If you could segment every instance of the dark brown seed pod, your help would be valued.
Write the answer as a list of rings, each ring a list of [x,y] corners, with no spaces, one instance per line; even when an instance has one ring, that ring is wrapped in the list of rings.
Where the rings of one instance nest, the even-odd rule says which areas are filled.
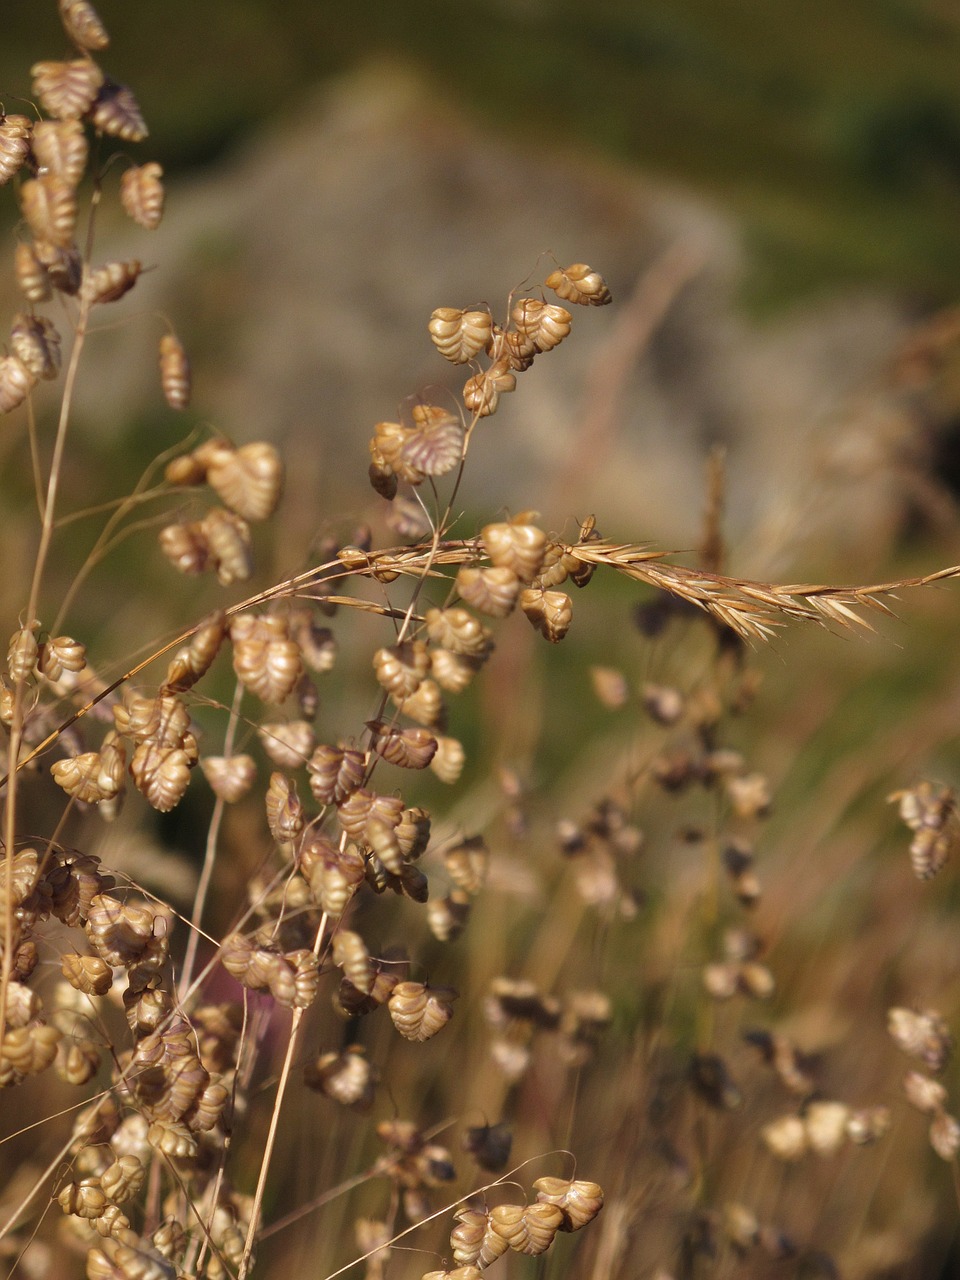
[[[191,372],[189,360],[182,344],[175,334],[169,333],[161,337],[159,347],[159,356],[161,387],[168,405],[175,410],[184,410],[189,406],[191,391]]]
[[[5,185],[20,168],[30,150],[31,142],[31,122],[29,118],[21,115],[0,115],[0,185]]]
[[[93,52],[102,50],[109,45],[109,36],[94,7],[86,0],[58,0],[61,19],[67,35],[80,49]]]
[[[90,119],[94,126],[103,133],[130,142],[141,142],[148,136],[148,130],[135,96],[129,87],[106,80],[100,88],[90,112]]]
[[[433,310],[428,327],[431,338],[440,353],[454,364],[461,364],[472,360],[486,348],[492,338],[492,319],[488,311],[475,310],[471,311],[443,307]]]
[[[93,305],[117,301],[133,288],[143,269],[139,260],[110,262],[92,271],[86,278],[81,287],[81,296]]]
[[[395,986],[388,1003],[391,1017],[398,1031],[408,1040],[422,1042],[437,1034],[447,1023],[453,1015],[452,1003],[458,994],[451,988],[432,988],[420,983],[405,981]]]
[[[40,121],[33,127],[32,148],[38,168],[39,175],[50,174],[60,178],[71,187],[77,187],[86,169],[89,148],[82,124],[77,119]]]
[[[70,296],[78,295],[81,285],[83,269],[79,252],[74,244],[64,247],[41,240],[37,240],[33,247],[34,254],[45,270],[50,283],[54,289]]]
[[[36,379],[53,379],[59,373],[61,362],[60,337],[53,323],[44,317],[20,313],[14,316],[11,329],[11,346],[15,355],[20,358]]]
[[[390,763],[402,768],[421,769],[429,766],[437,751],[437,740],[424,728],[401,729],[387,722],[378,720],[366,722],[371,734],[371,745],[374,751]]]
[[[120,201],[124,210],[132,220],[145,229],[150,230],[156,229],[162,220],[165,194],[162,180],[163,170],[161,164],[150,162],[140,166],[133,165],[123,173],[120,183]]]
[[[23,402],[36,383],[36,379],[18,355],[0,356],[0,414],[9,413]]]
[[[596,306],[606,305],[611,302],[611,294],[602,276],[586,264],[577,263],[565,268],[554,270],[544,283],[562,299],[579,305]]]
[[[28,225],[36,240],[41,241],[61,249],[69,248],[73,242],[78,212],[77,198],[74,187],[56,175],[49,174],[42,177],[25,181],[22,185],[20,193],[21,208]]]
[[[40,61],[32,67],[33,93],[45,110],[56,119],[76,119],[86,114],[94,102],[104,82],[103,73],[92,59],[86,57],[67,62]]]

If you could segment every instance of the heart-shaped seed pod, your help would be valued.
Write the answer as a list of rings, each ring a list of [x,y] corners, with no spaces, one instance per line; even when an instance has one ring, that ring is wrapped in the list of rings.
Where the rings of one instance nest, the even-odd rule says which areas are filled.
[[[78,209],[75,188],[53,173],[39,178],[26,180],[21,186],[20,195],[21,209],[28,225],[36,240],[44,242],[57,248],[68,248],[72,245],[77,221]]]
[[[129,87],[106,80],[100,88],[90,113],[90,119],[94,126],[103,133],[130,142],[141,142],[148,136],[148,130],[135,96]]]
[[[479,418],[491,415],[496,412],[501,394],[512,392],[516,386],[516,378],[514,373],[510,371],[509,361],[504,357],[494,363],[485,371],[470,378],[464,385],[463,396],[465,407],[472,414]]]
[[[402,876],[404,872],[404,859],[396,829],[372,815],[366,822],[364,833],[372,854],[376,856],[387,872],[395,876]]]
[[[559,1229],[563,1231],[576,1231],[586,1225],[598,1214],[604,1203],[604,1193],[598,1183],[588,1181],[543,1177],[534,1182],[538,1202],[551,1204],[561,1209],[563,1220]]]
[[[520,301],[513,309],[511,317],[517,331],[528,342],[532,343],[538,352],[545,352],[554,348],[571,332],[572,316],[565,308],[528,298]]]
[[[545,284],[562,299],[579,305],[596,306],[606,305],[611,302],[611,294],[602,276],[586,264],[576,263],[564,268],[555,270],[547,277]]]
[[[565,637],[572,620],[572,601],[565,593],[554,591],[544,591],[537,587],[522,590],[520,597],[521,608],[534,627],[551,643],[558,643]]]
[[[404,808],[400,822],[396,828],[396,834],[404,859],[416,860],[423,854],[429,843],[431,828],[431,819],[427,810],[420,807]]]
[[[195,521],[168,525],[161,530],[158,536],[161,550],[179,572],[194,575],[202,573],[208,565],[210,558],[210,548],[201,522]]]
[[[323,743],[315,749],[308,763],[311,793],[320,804],[342,804],[352,792],[356,791],[362,783],[366,767],[366,754],[358,749],[335,747]]]
[[[380,686],[393,696],[403,698],[415,693],[430,671],[430,656],[427,646],[421,641],[406,641],[399,644],[377,650],[373,659],[375,675]]]
[[[28,679],[34,672],[39,654],[39,644],[36,634],[40,624],[35,621],[31,626],[20,628],[12,634],[8,645],[7,660],[7,671],[14,684]]]
[[[161,337],[159,345],[159,357],[161,388],[168,405],[179,412],[189,406],[191,391],[191,372],[189,360],[181,342],[174,334],[168,333]]]
[[[376,968],[361,936],[355,932],[341,929],[334,936],[332,946],[333,962],[356,989],[366,995],[371,993],[376,975]]]
[[[133,288],[141,273],[142,267],[139,260],[131,260],[123,262],[115,261],[109,262],[91,272],[85,279],[81,288],[81,297],[88,301],[91,306],[117,301]]]
[[[486,877],[489,859],[489,852],[482,836],[477,835],[466,839],[448,849],[444,855],[444,864],[448,874],[455,885],[471,895],[479,893]]]
[[[367,721],[367,726],[371,733],[371,748],[390,763],[403,768],[419,769],[426,768],[431,762],[437,750],[437,741],[425,728],[401,729],[385,721]]]
[[[257,732],[265,752],[272,762],[281,768],[296,769],[303,767],[317,744],[312,724],[302,719],[286,722],[263,723],[259,726]]]
[[[459,779],[465,763],[465,752],[461,742],[453,737],[438,735],[436,742],[436,751],[430,763],[430,768],[440,780],[448,785],[454,785]]]
[[[350,838],[360,841],[367,839],[367,825],[370,820],[380,821],[395,829],[399,824],[403,813],[403,802],[400,797],[391,795],[379,795],[365,788],[358,788],[338,806],[338,819],[342,828]]]
[[[467,610],[457,605],[444,609],[433,608],[426,611],[425,618],[428,635],[434,644],[458,654],[475,658],[485,658],[492,647],[491,633],[479,620]]]
[[[132,220],[145,229],[155,230],[162,220],[165,194],[162,180],[163,170],[161,164],[150,162],[141,166],[133,165],[122,174],[120,185],[120,199],[123,209]]]
[[[546,534],[533,523],[539,513],[531,512],[522,512],[509,521],[489,524],[482,529],[481,537],[484,548],[494,566],[511,570],[523,583],[530,583],[537,575],[543,562],[547,544]]]
[[[472,1267],[479,1257],[482,1243],[488,1222],[488,1214],[467,1208],[462,1208],[455,1213],[456,1225],[452,1230],[450,1236],[451,1251],[455,1261],[463,1266]],[[439,1275],[448,1273],[434,1273]]]
[[[0,115],[0,185],[7,183],[20,168],[30,149],[31,129],[31,122],[29,118],[21,115]]]
[[[11,346],[15,355],[23,362],[34,378],[47,380],[55,378],[59,372],[61,363],[60,336],[52,322],[44,317],[18,313],[14,318],[11,329]]]
[[[176,693],[191,688],[209,669],[219,652],[227,631],[225,612],[219,609],[204,623],[200,625],[185,648],[179,651],[169,665],[166,678],[162,687],[164,691]]]
[[[453,1015],[452,1001],[458,996],[452,988],[430,987],[420,983],[405,981],[396,985],[389,999],[389,1011],[395,1027],[408,1040],[422,1042],[437,1034],[447,1023]]]
[[[288,843],[296,839],[302,832],[304,825],[304,813],[294,782],[281,772],[274,772],[271,776],[265,799],[267,821],[271,834],[278,844]]]
[[[402,699],[392,694],[393,702],[401,712],[418,723],[430,728],[439,726],[445,721],[446,711],[441,692],[435,681],[427,679],[422,682],[414,693]]]
[[[466,363],[477,356],[487,347],[492,335],[492,319],[489,311],[475,310],[464,310],[443,307],[435,309],[432,313],[428,328],[432,340],[440,353],[454,364]]]
[[[431,652],[431,673],[438,684],[445,690],[452,693],[461,693],[467,688],[482,665],[482,659],[465,657],[438,647]]]
[[[236,803],[248,793],[256,777],[256,764],[252,757],[246,754],[239,754],[228,757],[208,757],[201,759],[200,766],[211,788],[218,797],[226,803]]]
[[[252,572],[252,552],[249,526],[243,518],[220,507],[211,508],[197,526],[200,537],[207,547],[209,560],[216,571],[219,583],[224,586],[248,579]]]
[[[235,672],[245,687],[266,702],[276,704],[283,702],[293,690],[302,672],[302,666],[298,644],[289,638],[287,618],[279,614],[256,615],[251,613],[243,613],[234,616],[230,624],[230,634],[234,649],[233,662]]]
[[[394,469],[406,479],[406,472],[416,472],[423,476],[439,477],[453,470],[463,458],[464,430],[459,417],[440,407],[420,404],[413,407],[414,427],[405,435],[400,451],[400,464]]]
[[[104,82],[103,73],[94,61],[88,57],[66,62],[45,61],[34,64],[31,70],[33,82],[33,94],[48,113],[58,119],[75,119],[86,114],[94,102]]]
[[[61,971],[72,987],[86,995],[103,996],[110,990],[113,980],[113,970],[100,956],[68,953],[61,956]]]
[[[32,150],[37,163],[39,176],[50,174],[60,178],[71,187],[76,187],[82,179],[87,163],[89,148],[82,124],[77,119],[40,121],[34,126],[32,138]]]
[[[87,0],[59,0],[59,12],[67,36],[82,50],[94,52],[106,48],[109,44],[109,36],[93,5]]]
[[[226,506],[246,520],[259,521],[267,518],[274,512],[280,497],[283,481],[283,465],[278,451],[270,444],[263,442],[253,442],[235,450],[229,447],[215,446],[204,458],[207,465],[206,480]]]
[[[167,812],[176,806],[182,798],[188,786],[193,763],[187,750],[176,747],[158,746],[148,741],[137,746],[130,764],[130,772],[135,784],[151,806],[161,812]]]
[[[331,840],[314,829],[309,829],[300,847],[300,868],[309,885],[312,894],[323,910],[336,920],[341,916],[364,878],[365,864],[362,856],[354,844],[347,844],[343,850]]]
[[[458,571],[456,581],[457,589],[465,602],[488,616],[500,618],[508,616],[515,607],[519,594],[520,580],[512,568],[507,566],[486,568],[463,566]]]

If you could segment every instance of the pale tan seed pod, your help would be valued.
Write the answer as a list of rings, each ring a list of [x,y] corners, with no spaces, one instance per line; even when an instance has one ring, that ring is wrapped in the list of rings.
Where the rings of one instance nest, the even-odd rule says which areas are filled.
[[[487,370],[468,379],[463,388],[464,405],[469,412],[479,418],[491,415],[496,412],[501,394],[513,392],[516,387],[516,375],[511,371],[508,359],[504,357],[494,362]]]
[[[447,1023],[453,1015],[452,1003],[458,996],[452,988],[432,987],[414,982],[404,981],[395,986],[388,1002],[391,1017],[396,1028],[407,1040],[422,1042],[437,1034]]]
[[[482,1272],[476,1265],[466,1265],[450,1270],[434,1270],[422,1275],[421,1280],[481,1280]]]
[[[21,208],[28,225],[36,240],[45,242],[58,248],[69,248],[73,242],[78,213],[77,199],[74,187],[56,175],[49,174],[39,178],[26,180],[21,187],[20,196]]]
[[[488,311],[478,310],[462,310],[454,308],[440,307],[432,312],[428,328],[432,341],[442,355],[454,364],[461,364],[472,360],[486,348],[492,338],[492,317]]]
[[[453,941],[463,932],[470,914],[471,904],[469,895],[463,890],[455,889],[447,896],[441,899],[433,898],[427,902],[427,922],[432,934],[441,942]]]
[[[150,1124],[147,1135],[149,1145],[166,1157],[175,1160],[194,1160],[198,1150],[198,1141],[183,1122],[175,1121],[158,1121]]]
[[[801,1159],[808,1149],[808,1134],[804,1122],[799,1116],[785,1115],[763,1126],[760,1132],[761,1139],[773,1155],[778,1159],[789,1162]]]
[[[188,751],[180,747],[157,746],[148,741],[137,746],[130,763],[130,772],[136,786],[151,806],[161,812],[168,812],[180,802],[189,784],[191,771],[195,760]]]
[[[942,1159],[949,1162],[954,1161],[960,1149],[960,1122],[954,1117],[945,1112],[941,1111],[932,1121],[929,1132],[929,1140],[934,1151]]]
[[[66,34],[82,50],[92,52],[103,50],[109,45],[109,36],[98,14],[89,0],[58,0],[59,11]]]
[[[364,880],[365,870],[364,859],[354,844],[348,844],[342,850],[329,839],[313,829],[306,834],[300,850],[300,870],[309,883],[311,892],[323,911],[338,920]]]
[[[944,1069],[952,1053],[953,1041],[948,1028],[942,1017],[934,1009],[919,1013],[903,1008],[890,1008],[888,1012],[888,1031],[900,1050],[921,1060],[929,1070],[937,1074]]]
[[[14,316],[11,328],[11,348],[36,379],[53,379],[59,372],[61,363],[60,336],[52,322],[43,317],[19,313]]]
[[[159,357],[161,388],[168,404],[173,410],[184,411],[189,405],[191,393],[191,367],[185,350],[177,335],[168,333],[161,337],[159,347]],[[196,483],[196,481],[186,481],[186,483]]]
[[[552,643],[559,643],[566,635],[572,620],[572,602],[569,596],[562,592],[554,591],[544,591],[537,587],[523,589],[520,595],[520,606],[525,615],[538,632]]]
[[[767,966],[755,961],[749,961],[739,966],[738,979],[739,988],[748,996],[753,999],[764,1000],[772,998],[776,989],[776,982],[773,974]]]
[[[339,930],[334,936],[332,946],[332,956],[334,964],[341,969],[345,977],[361,992],[367,996],[372,992],[376,974],[376,969],[361,935],[349,930]]]
[[[387,721],[378,720],[366,722],[371,734],[371,748],[389,763],[403,768],[422,769],[430,765],[437,751],[437,740],[424,728],[413,728],[401,729]]]
[[[542,563],[537,576],[538,585],[547,588],[559,586],[576,570],[580,563],[563,544],[550,541],[547,545]]]
[[[515,1251],[528,1256],[538,1256],[546,1251],[552,1244],[558,1230],[563,1228],[564,1213],[557,1205],[541,1202],[537,1202],[524,1206],[522,1216],[523,1236],[518,1235],[517,1239],[511,1246]]]
[[[85,115],[93,104],[104,82],[103,72],[91,58],[81,58],[66,62],[47,61],[35,63],[31,70],[33,81],[33,94],[48,113],[58,119],[74,119]]]
[[[436,750],[430,762],[430,769],[441,781],[448,785],[454,785],[460,778],[466,758],[462,743],[457,739],[444,735],[438,735],[436,739]]]
[[[444,864],[448,874],[455,885],[472,896],[479,893],[486,878],[489,861],[489,852],[482,836],[477,835],[463,840],[446,851],[444,855]]]
[[[302,672],[302,665],[298,644],[289,638],[288,621],[283,615],[242,613],[231,619],[230,632],[234,650],[233,663],[235,672],[245,687],[266,703],[281,704],[292,692]]]
[[[341,804],[362,784],[366,769],[366,754],[358,749],[336,747],[322,743],[315,749],[307,765],[311,791],[315,799],[321,804]]]
[[[387,871],[392,875],[402,877],[405,871],[404,860],[396,828],[391,826],[372,816],[365,823],[364,836],[372,852]]]
[[[79,251],[75,245],[62,246],[42,240],[36,240],[33,246],[33,252],[44,268],[50,283],[54,289],[69,296],[74,296],[79,293],[83,274],[83,266]]]
[[[433,643],[456,654],[476,658],[486,658],[493,646],[491,632],[470,611],[458,606],[453,606],[444,609],[432,608],[426,611],[425,620],[428,635]]]
[[[29,118],[21,115],[0,115],[0,185],[7,183],[21,167],[30,150],[32,125]]]
[[[547,546],[546,534],[533,523],[539,513],[523,512],[508,521],[489,524],[482,529],[481,537],[484,548],[493,566],[510,570],[524,583],[531,583],[539,572],[544,559]]]
[[[100,1174],[100,1185],[111,1202],[117,1205],[122,1205],[138,1194],[145,1180],[146,1171],[141,1161],[135,1154],[120,1155],[106,1170]]]
[[[81,123],[78,119],[40,121],[33,127],[32,148],[38,167],[38,175],[52,174],[74,188],[80,183],[86,169],[89,151],[87,140]]]
[[[101,996],[106,994],[112,987],[113,975],[111,967],[100,956],[68,953],[61,956],[61,971],[66,979],[74,989],[88,996]]]
[[[148,136],[148,130],[135,96],[129,87],[106,80],[100,87],[90,113],[90,119],[95,128],[108,135],[130,142],[141,142]]]
[[[918,1071],[909,1071],[904,1078],[904,1090],[908,1101],[921,1112],[932,1115],[944,1108],[947,1098],[947,1091],[943,1085]]]
[[[101,1187],[98,1178],[92,1177],[69,1183],[56,1197],[58,1203],[65,1213],[84,1219],[91,1220],[100,1217],[107,1205],[108,1199]]]
[[[120,184],[120,203],[127,215],[140,226],[148,230],[156,229],[162,220],[165,194],[162,180],[163,170],[161,164],[150,162],[141,166],[132,166],[123,173]]]
[[[243,518],[220,507],[214,507],[200,520],[198,528],[200,536],[208,548],[209,556],[215,567],[219,584],[226,586],[238,581],[246,581],[252,573],[252,552],[249,526]]]
[[[487,1213],[467,1208],[460,1208],[454,1215],[456,1223],[450,1234],[450,1245],[453,1258],[461,1267],[473,1267],[479,1258],[484,1236],[488,1223]]]
[[[200,766],[211,788],[218,797],[228,804],[236,803],[248,793],[256,777],[256,764],[252,757],[245,753],[228,757],[208,757],[201,759]]]
[[[210,548],[201,522],[179,522],[164,527],[159,533],[158,538],[161,549],[167,558],[180,573],[196,575],[204,571],[210,560]]]
[[[405,434],[400,452],[399,465],[394,468],[405,479],[409,473],[415,472],[421,476],[440,477],[452,471],[463,460],[464,430],[460,417],[443,408],[426,404],[418,404],[413,407],[412,414],[416,426]]]
[[[452,693],[462,693],[472,682],[482,664],[482,660],[463,656],[442,648],[435,648],[431,654],[431,674],[441,688]]]
[[[735,813],[742,818],[763,818],[769,814],[772,804],[772,798],[769,783],[765,776],[759,773],[751,773],[741,776],[728,776],[724,778],[724,785]]]
[[[554,348],[571,332],[572,316],[565,308],[528,298],[522,300],[514,307],[511,316],[517,331],[540,352],[545,352]]]
[[[41,1074],[54,1063],[61,1034],[57,1027],[35,1022],[28,1026],[7,1030],[0,1041],[0,1087],[18,1084],[28,1076]]]
[[[424,478],[423,474],[411,467],[404,464],[402,457],[403,447],[409,435],[409,429],[396,422],[383,421],[375,424],[373,437],[368,445],[373,465],[390,475],[399,474],[401,478],[413,484],[419,484]]]
[[[280,497],[283,481],[283,465],[278,451],[270,444],[263,442],[254,442],[237,449],[213,442],[195,451],[196,456],[206,467],[206,480],[229,509],[249,522],[267,519],[274,512]]]
[[[938,874],[948,860],[955,843],[955,831],[937,830],[931,827],[925,826],[916,831],[909,847],[909,852],[912,870],[917,879],[924,883]]]
[[[141,273],[142,266],[139,260],[109,262],[91,272],[85,279],[81,287],[81,296],[91,305],[103,304],[119,300],[134,287]]]
[[[503,1204],[495,1206],[490,1210],[487,1227],[478,1260],[481,1267],[487,1266],[509,1248],[519,1252],[527,1252],[525,1246],[530,1238],[524,1216],[527,1206]],[[559,1218],[559,1211],[553,1206],[541,1206],[553,1210]]]
[[[330,1052],[323,1054],[313,1063],[308,1065],[304,1072],[304,1082],[308,1088],[318,1090],[341,1105],[361,1113],[369,1112],[373,1104],[379,1074],[360,1045],[350,1045],[342,1053]]]
[[[313,671],[318,674],[323,674],[332,670],[335,666],[338,653],[338,647],[335,637],[329,628],[317,626],[308,613],[293,616],[291,624],[291,633],[300,646],[304,662]]]
[[[605,305],[611,302],[611,294],[602,276],[586,264],[578,263],[556,270],[547,277],[545,284],[562,299],[578,305],[597,306]]]
[[[628,682],[622,671],[616,668],[604,666],[590,666],[589,671],[590,681],[594,694],[599,702],[605,709],[613,711],[621,709],[627,704],[630,694]]]
[[[34,252],[33,247],[26,240],[17,244],[15,251],[15,273],[18,286],[27,300],[35,305],[48,301],[52,295],[51,283],[45,267]]]
[[[267,822],[273,838],[280,844],[295,840],[302,832],[305,822],[302,804],[297,793],[295,783],[280,772],[274,772],[271,776],[265,799]]]
[[[142,959],[153,943],[157,913],[149,904],[129,900],[122,902],[109,894],[97,894],[90,900],[85,931],[91,944],[103,960],[113,967],[129,968]]]
[[[740,990],[740,965],[732,962],[715,962],[705,965],[701,975],[704,988],[713,999],[722,1001],[732,999]]]
[[[542,1177],[533,1183],[538,1202],[551,1204],[561,1209],[562,1219],[559,1230],[568,1232],[578,1230],[593,1220],[603,1207],[604,1193],[599,1184],[589,1181]]]
[[[377,650],[372,659],[377,682],[392,696],[403,698],[415,693],[430,671],[430,656],[427,646],[421,641],[406,641],[399,644]]]
[[[357,788],[337,808],[339,824],[349,837],[357,841],[366,839],[368,823],[372,820],[383,822],[394,829],[399,825],[403,812],[403,802],[400,797],[392,795],[378,795],[365,788]]]
[[[0,414],[9,413],[21,405],[35,385],[37,380],[20,358],[15,355],[0,356]]]
[[[850,1114],[850,1108],[843,1103],[831,1101],[816,1101],[809,1104],[804,1115],[804,1121],[809,1149],[820,1156],[831,1156],[841,1149],[846,1139],[846,1129]]]
[[[393,702],[402,713],[427,728],[438,726],[445,721],[446,710],[440,689],[434,680],[424,679],[414,693],[402,698],[392,695]]]
[[[538,349],[526,334],[511,330],[501,334],[493,346],[493,353],[496,359],[505,359],[510,369],[516,372],[522,372],[530,367],[538,353]]]
[[[507,566],[484,568],[461,566],[456,577],[457,590],[464,601],[481,612],[493,617],[502,618],[508,616],[516,605],[520,589],[520,580],[512,568]]]
[[[209,669],[218,654],[227,631],[225,612],[218,609],[205,623],[200,626],[191,638],[189,645],[179,651],[169,665],[162,689],[166,692],[182,692],[192,687]]]
[[[113,713],[116,728],[119,733],[138,742],[150,742],[166,746],[185,746],[186,737],[190,730],[190,715],[182,700],[172,693],[162,693],[155,698],[145,697],[129,691],[122,702],[114,704]]]
[[[288,722],[264,723],[259,726],[257,732],[265,752],[272,762],[281,768],[296,769],[305,766],[316,744],[316,738],[312,725],[302,719]]]
[[[126,762],[124,748],[114,735],[108,735],[110,741],[106,740],[101,752],[88,752],[56,762],[51,766],[51,775],[56,783],[69,795],[84,803],[93,804],[116,798],[123,786]]]
[[[15,981],[8,984],[5,1017],[7,1027],[18,1029],[26,1026],[42,1013],[43,1004],[38,994],[23,982]]]
[[[35,672],[39,651],[39,644],[36,633],[40,624],[34,621],[30,626],[20,628],[13,633],[8,644],[7,659],[7,670],[11,680],[15,683],[28,679]]]

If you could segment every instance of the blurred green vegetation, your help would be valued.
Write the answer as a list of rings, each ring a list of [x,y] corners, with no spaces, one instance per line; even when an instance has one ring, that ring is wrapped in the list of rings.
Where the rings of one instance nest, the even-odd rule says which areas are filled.
[[[732,207],[742,217],[756,262],[749,287],[755,302],[773,302],[837,281],[875,283],[909,290],[933,301],[955,296],[960,278],[960,239],[956,232],[960,193],[960,14],[934,0],[811,0],[801,9],[780,1],[661,0],[657,3],[502,0],[485,8],[443,6],[435,0],[372,0],[361,6],[291,0],[281,6],[258,0],[172,0],[135,6],[104,0],[100,7],[114,39],[105,63],[136,86],[153,128],[154,151],[169,170],[208,163],[271,114],[294,111],[301,94],[325,78],[374,58],[399,57],[420,67],[446,95],[492,123],[525,138],[597,150],[658,175],[679,180]],[[65,50],[52,6],[10,5],[0,57],[0,87],[8,104],[24,87],[22,67]]]

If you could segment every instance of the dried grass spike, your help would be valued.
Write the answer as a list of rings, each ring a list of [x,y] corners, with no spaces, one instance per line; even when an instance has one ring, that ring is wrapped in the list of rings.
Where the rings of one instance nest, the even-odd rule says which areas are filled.
[[[195,527],[208,551],[210,560],[216,570],[218,582],[225,587],[250,578],[253,568],[250,530],[246,521],[234,513],[219,507],[213,507]]]
[[[586,264],[578,263],[556,270],[547,277],[545,284],[562,299],[579,305],[596,306],[606,305],[611,302],[611,294],[602,276]]]
[[[189,360],[182,344],[176,335],[169,333],[161,337],[159,347],[159,358],[161,387],[166,401],[173,410],[183,411],[189,406],[191,391],[191,372]]]
[[[492,336],[492,319],[488,311],[476,310],[466,311],[454,308],[443,307],[433,310],[428,327],[432,341],[442,355],[456,365],[465,363],[473,359],[488,346]]]
[[[447,1023],[453,1015],[452,1003],[457,994],[452,988],[431,987],[415,982],[403,981],[395,986],[388,1002],[390,1014],[396,1028],[405,1039],[421,1043],[437,1034]]]
[[[60,121],[52,120],[38,122],[34,127],[32,139],[32,148],[40,176],[46,173],[59,177],[71,187],[77,187],[86,169],[89,149],[83,127],[78,119]]]
[[[89,0],[58,0],[60,15],[66,34],[80,49],[93,52],[105,49],[109,44],[109,36],[98,14]]]
[[[163,215],[165,193],[162,180],[163,170],[161,164],[150,162],[140,166],[133,165],[123,173],[120,183],[120,199],[123,209],[132,220],[145,229],[154,230],[159,226]]]
[[[7,183],[20,168],[30,150],[31,122],[29,118],[21,115],[0,115],[0,185]]]
[[[82,58],[67,62],[46,61],[37,63],[32,67],[33,93],[47,112],[58,119],[70,119],[82,117],[91,108],[104,82],[103,72],[91,58]]]
[[[281,494],[283,482],[283,465],[278,451],[267,442],[253,442],[235,450],[228,447],[218,447],[210,452],[207,463],[206,480],[228,508],[249,522],[266,520],[275,510]]]
[[[106,80],[100,88],[90,114],[93,125],[103,133],[130,142],[141,142],[148,136],[148,130],[135,96],[129,87]]]
[[[35,239],[59,249],[68,249],[73,243],[78,213],[78,207],[75,189],[62,178],[52,174],[26,181],[21,185],[20,198],[22,212]]]

